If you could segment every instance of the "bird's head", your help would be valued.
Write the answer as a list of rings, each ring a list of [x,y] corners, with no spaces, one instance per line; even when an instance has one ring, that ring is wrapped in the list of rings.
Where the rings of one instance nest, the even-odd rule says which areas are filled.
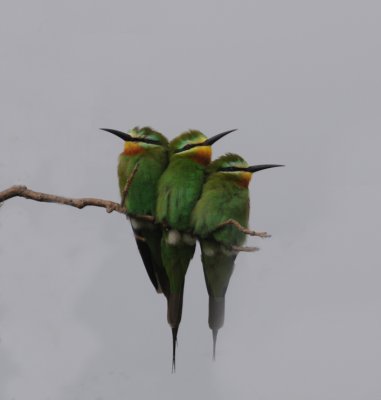
[[[207,165],[211,162],[212,150],[211,146],[220,139],[230,133],[236,131],[233,129],[216,135],[208,139],[202,132],[195,130],[190,130],[181,134],[171,141],[169,145],[170,149],[170,157],[184,157],[189,158],[203,165]]]
[[[160,133],[156,131],[149,127],[142,127],[144,128],[135,127],[126,133],[124,132],[112,129],[100,128],[103,130],[111,133],[117,136],[125,141],[124,146],[124,154],[130,156],[138,154],[146,151],[152,149],[160,147],[166,150],[168,147],[168,142],[166,138]]]
[[[236,154],[229,153],[222,156],[215,160],[209,165],[208,172],[210,174],[216,174],[227,179],[231,179],[241,186],[248,187],[252,177],[252,174],[259,171],[270,168],[283,166],[284,165],[272,164],[265,164],[250,166],[248,164],[242,157]]]

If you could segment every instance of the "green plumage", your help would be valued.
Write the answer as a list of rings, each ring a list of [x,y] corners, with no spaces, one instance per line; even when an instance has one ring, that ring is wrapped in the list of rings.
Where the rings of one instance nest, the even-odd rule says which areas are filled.
[[[122,153],[119,157],[118,172],[120,193],[122,197],[128,180],[137,164],[138,168],[131,182],[124,205],[131,216],[137,215],[148,215],[155,216],[157,197],[157,187],[159,179],[166,167],[168,162],[168,143],[166,138],[161,134],[147,127],[141,129],[137,128],[129,132],[136,138],[151,139],[157,140],[160,144],[156,145],[139,142],[143,151],[133,155]],[[153,223],[132,218],[132,224],[135,235],[138,248],[150,279],[156,290],[160,292],[167,289],[168,281],[161,262],[160,247],[162,232],[161,228]]]
[[[190,228],[190,217],[193,209],[197,201],[201,194],[205,173],[205,167],[199,164],[191,159],[174,155],[167,169],[160,179],[159,186],[159,196],[157,206],[157,221],[166,223],[171,228],[182,231],[188,231]]]
[[[245,239],[245,235],[233,226],[229,225],[217,230],[216,229],[220,224],[230,219],[234,219],[244,226],[247,226],[249,213],[249,200],[248,189],[240,186],[233,181],[220,174],[216,173],[211,175],[205,184],[202,195],[195,208],[192,215],[192,222],[196,235],[203,238],[212,238],[221,243],[227,246],[242,244]]]
[[[200,242],[202,255],[201,257],[204,268],[204,272],[207,289],[209,295],[217,298],[225,296],[227,289],[230,277],[233,271],[234,263],[236,257],[235,253],[229,253],[225,251],[221,251],[221,246],[217,241],[204,239]]]
[[[233,226],[229,225],[217,230],[216,229],[219,225],[229,219],[233,219],[239,222],[243,226],[247,227],[250,207],[249,198],[249,192],[247,187],[243,187],[241,183],[239,173],[220,172],[219,168],[230,166],[238,166],[246,167],[247,164],[240,156],[232,154],[227,154],[212,162],[207,169],[208,175],[207,180],[203,188],[202,194],[193,211],[192,216],[192,226],[196,235],[202,238],[212,238],[228,247],[234,245],[241,245],[245,240],[245,235]]]
[[[181,321],[185,278],[189,263],[193,257],[195,249],[195,241],[188,241],[184,233],[191,230],[190,219],[191,213],[201,193],[205,175],[206,167],[195,161],[192,157],[192,150],[177,152],[190,143],[204,142],[206,138],[200,131],[190,131],[184,133],[170,142],[170,158],[169,165],[159,180],[156,220],[169,228],[162,237],[161,246],[162,261],[169,280],[169,290],[166,294],[168,305],[167,313],[168,321],[173,333],[173,367],[175,363],[175,347],[178,327]]]
[[[135,155],[129,155],[122,153],[119,157],[118,172],[120,192],[122,196],[127,181],[137,164],[139,164],[138,169],[132,181],[125,204],[125,206],[130,214],[143,215],[155,215],[157,198],[157,188],[159,180],[168,163],[168,144],[167,140],[164,136],[148,127],[142,128],[134,128],[135,137],[148,138],[154,137],[161,141],[162,145],[156,145],[141,143],[140,146],[145,150]]]
[[[215,356],[215,345],[218,330],[223,326],[225,310],[225,295],[234,267],[236,253],[232,250],[232,246],[241,245],[245,240],[245,235],[234,226],[230,225],[224,226],[218,229],[219,225],[230,219],[236,220],[243,226],[247,227],[249,215],[249,193],[247,188],[242,185],[242,179],[239,172],[224,172],[219,170],[228,167],[247,167],[247,163],[237,155],[230,154],[223,156],[211,163],[208,169],[208,176],[200,198],[192,214],[192,225],[195,233],[200,239],[204,275],[209,297],[209,326],[213,333],[213,356]]]
[[[190,245],[180,241],[180,243],[173,245],[168,244],[168,232],[164,232],[162,239],[161,248],[162,261],[168,276],[169,282],[169,293],[182,293],[184,286],[184,280],[190,260],[194,257],[195,245]]]

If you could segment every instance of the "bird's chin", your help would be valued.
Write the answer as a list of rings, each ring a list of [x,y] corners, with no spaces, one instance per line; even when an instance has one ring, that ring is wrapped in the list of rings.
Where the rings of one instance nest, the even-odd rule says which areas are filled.
[[[239,173],[239,182],[240,186],[247,188],[248,187],[250,182],[252,178],[252,173],[250,172],[243,172],[243,171]]]

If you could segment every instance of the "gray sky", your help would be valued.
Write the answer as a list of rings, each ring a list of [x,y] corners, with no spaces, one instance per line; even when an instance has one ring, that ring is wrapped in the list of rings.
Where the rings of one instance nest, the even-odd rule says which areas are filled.
[[[207,298],[198,251],[187,275],[183,320],[179,334],[177,374],[170,374],[171,339],[166,320],[164,299],[152,291],[125,218],[96,209],[79,210],[18,199],[7,202],[0,211],[0,398],[6,400],[119,400],[123,398],[191,399],[198,398],[279,400],[378,399],[381,395],[380,371],[381,367],[380,215],[381,191],[379,162],[381,117],[380,4],[375,1],[136,1],[3,1],[0,16],[0,189],[23,183],[34,189],[73,197],[90,196],[118,200],[116,162],[123,143],[97,128],[127,129],[137,125],[149,125],[172,137],[189,128],[197,128],[210,135],[236,127],[240,131],[215,145],[215,157],[227,151],[239,152],[251,163],[285,163],[287,167],[257,174],[251,185],[252,202],[251,227],[272,233],[272,240],[249,240],[262,248],[258,254],[240,254],[228,293],[226,322],[219,336],[217,362],[211,362],[211,336],[207,324]]]

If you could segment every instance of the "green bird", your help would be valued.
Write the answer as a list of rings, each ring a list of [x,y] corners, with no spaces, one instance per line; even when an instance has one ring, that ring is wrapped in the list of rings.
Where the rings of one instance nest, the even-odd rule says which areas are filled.
[[[167,168],[160,178],[158,189],[158,199],[156,211],[156,218],[165,228],[161,243],[161,249],[162,261],[169,280],[169,288],[164,293],[167,298],[167,318],[172,331],[173,347],[172,370],[175,371],[175,354],[178,328],[181,321],[185,275],[189,264],[194,255],[196,240],[191,234],[191,228],[190,219],[192,211],[201,194],[207,166],[210,162],[212,153],[211,146],[217,141],[234,130],[221,133],[208,139],[204,134],[196,130],[190,130],[178,136],[169,143],[169,163]]]
[[[165,271],[162,265],[160,252],[162,229],[152,221],[140,219],[137,216],[155,216],[156,210],[158,181],[168,164],[168,142],[164,135],[148,127],[139,128],[135,127],[127,133],[112,129],[101,129],[115,135],[124,140],[124,151],[119,155],[118,169],[119,187],[123,205],[128,212],[138,248],[148,275],[157,292],[160,293],[167,290],[168,282]],[[124,194],[128,185],[128,195]]]
[[[208,321],[213,337],[213,359],[215,359],[216,343],[218,330],[224,325],[225,305],[225,295],[232,274],[237,253],[233,247],[243,245],[246,238],[245,234],[232,225],[220,226],[231,218],[244,227],[248,227],[249,215],[249,192],[248,187],[253,173],[261,170],[281,166],[272,164],[249,166],[243,158],[235,154],[226,154],[212,162],[208,168],[208,175],[201,196],[192,213],[191,221],[194,234],[199,238],[201,249],[201,255],[206,285],[209,297],[209,314]]]

